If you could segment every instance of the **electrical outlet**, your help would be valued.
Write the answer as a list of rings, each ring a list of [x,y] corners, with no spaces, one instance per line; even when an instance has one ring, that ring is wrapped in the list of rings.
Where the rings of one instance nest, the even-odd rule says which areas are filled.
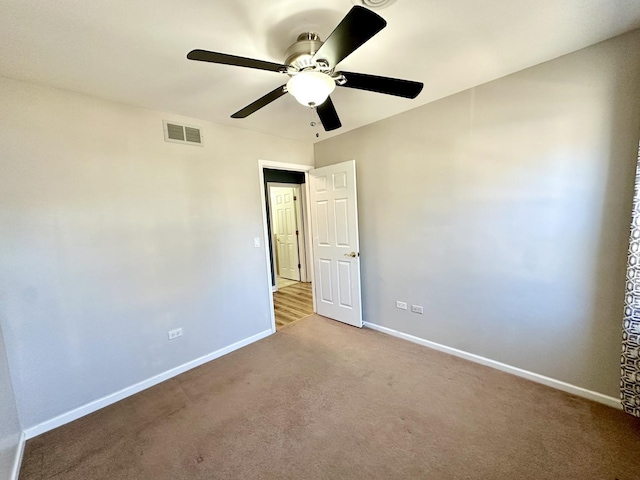
[[[423,306],[416,305],[412,305],[411,307],[411,311],[414,313],[423,314]]]
[[[396,301],[396,308],[400,309],[407,310],[408,307],[406,302]]]
[[[178,328],[168,332],[168,336],[169,340],[170,340],[174,339],[183,335],[183,333],[182,328]]]

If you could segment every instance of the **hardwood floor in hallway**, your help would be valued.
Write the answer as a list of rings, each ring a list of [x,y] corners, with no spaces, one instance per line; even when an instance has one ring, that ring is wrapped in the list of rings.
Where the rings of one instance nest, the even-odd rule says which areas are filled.
[[[300,283],[300,282],[296,280],[292,280],[288,279],[278,276],[277,279],[277,284],[279,289],[287,287],[295,284]]]
[[[311,283],[298,282],[290,286],[284,287],[273,293],[276,328],[279,328],[309,315],[313,314],[312,285]]]

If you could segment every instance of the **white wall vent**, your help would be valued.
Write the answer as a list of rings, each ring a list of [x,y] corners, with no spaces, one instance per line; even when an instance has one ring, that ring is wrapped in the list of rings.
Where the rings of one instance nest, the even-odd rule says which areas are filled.
[[[165,141],[202,146],[203,142],[201,131],[199,127],[188,126],[166,121],[163,122]]]

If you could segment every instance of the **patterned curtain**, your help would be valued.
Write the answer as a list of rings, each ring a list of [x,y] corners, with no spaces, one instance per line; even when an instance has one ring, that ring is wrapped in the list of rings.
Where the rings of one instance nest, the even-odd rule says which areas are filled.
[[[623,344],[621,360],[621,396],[623,409],[630,414],[640,417],[640,149],[639,151],[636,173],[629,247],[627,271],[623,331]]]

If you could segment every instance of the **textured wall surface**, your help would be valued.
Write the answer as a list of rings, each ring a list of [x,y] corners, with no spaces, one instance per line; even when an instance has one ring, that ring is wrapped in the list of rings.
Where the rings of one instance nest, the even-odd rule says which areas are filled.
[[[263,237],[258,160],[313,164],[312,145],[239,129],[207,123],[0,78],[0,146],[0,314],[22,427],[29,427],[271,328],[269,309],[270,286],[263,248],[254,248],[253,237]],[[204,147],[164,142],[162,119],[203,127]],[[167,331],[182,326],[184,336],[168,342]]]
[[[317,167],[353,159],[357,160],[364,320],[615,397],[619,398],[621,331],[629,221],[640,121],[640,31],[636,31],[317,144],[314,149]],[[396,299],[424,306],[424,316],[394,308]]]

